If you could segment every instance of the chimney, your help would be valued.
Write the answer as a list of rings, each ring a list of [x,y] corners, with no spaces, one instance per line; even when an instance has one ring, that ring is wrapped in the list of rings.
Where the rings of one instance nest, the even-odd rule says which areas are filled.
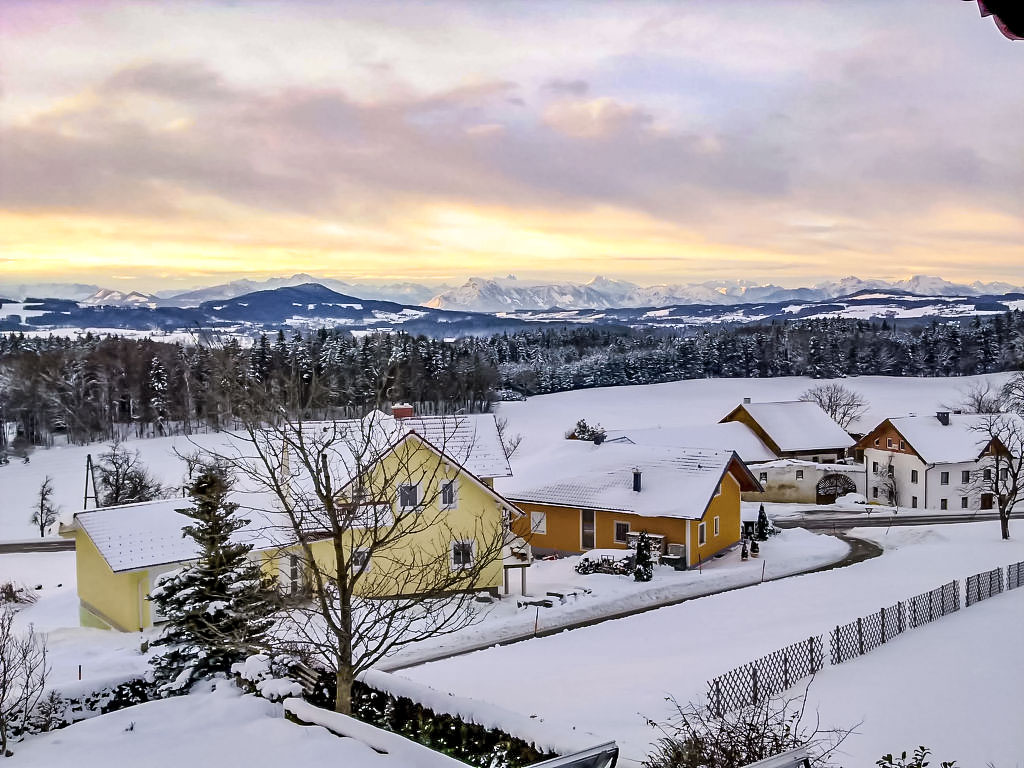
[[[950,422],[950,413],[947,411],[936,411],[936,417],[941,424],[945,426],[948,426]]]
[[[743,400],[743,404],[750,404],[751,402],[751,398],[749,397],[744,397]]]
[[[633,492],[640,492],[642,488],[642,474],[640,468],[634,468],[632,473],[633,475]]]
[[[402,419],[414,417],[414,408],[411,404],[405,403],[399,403],[392,406],[392,416],[396,419]]]

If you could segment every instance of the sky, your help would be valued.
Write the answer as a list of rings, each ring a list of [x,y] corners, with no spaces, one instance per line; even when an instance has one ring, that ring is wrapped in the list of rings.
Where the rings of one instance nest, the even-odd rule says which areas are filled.
[[[58,280],[151,291],[302,271],[338,278],[456,283],[471,275],[506,275],[537,281],[610,276],[645,284],[745,279],[793,286],[846,275],[887,278],[934,273],[955,281],[998,280],[1024,284],[1024,44],[1006,40],[972,2],[937,0],[626,2],[186,2],[2,0],[0,18],[0,282]]]

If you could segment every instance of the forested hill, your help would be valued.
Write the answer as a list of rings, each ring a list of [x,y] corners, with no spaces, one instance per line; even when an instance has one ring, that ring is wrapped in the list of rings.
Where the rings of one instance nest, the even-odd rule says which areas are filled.
[[[831,319],[790,321],[730,328],[715,326],[684,337],[668,330],[634,330],[592,326],[546,327],[447,342],[402,333],[374,334],[357,338],[346,332],[322,330],[308,335],[263,337],[249,349],[233,341],[215,349],[111,337],[27,338],[15,333],[0,337],[0,421],[16,422],[24,439],[40,443],[61,432],[78,442],[107,437],[114,424],[132,424],[140,433],[230,425],[240,392],[259,391],[311,416],[349,416],[394,402],[411,401],[433,410],[487,410],[497,390],[512,390],[527,395],[590,387],[651,383],[692,378],[806,375],[819,378],[865,375],[922,376],[958,376],[1017,369],[1024,365],[1024,313],[1016,310],[1002,315],[903,329],[882,321]]]

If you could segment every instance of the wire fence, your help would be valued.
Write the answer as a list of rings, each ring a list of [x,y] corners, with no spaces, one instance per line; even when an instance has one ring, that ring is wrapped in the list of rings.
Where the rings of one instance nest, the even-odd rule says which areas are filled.
[[[1007,565],[1007,590],[1009,590],[1024,586],[1024,561]]]
[[[897,635],[901,634],[907,629],[905,605],[902,601],[864,617],[860,617],[845,625],[838,626],[830,632],[832,665],[837,665],[875,649]]]
[[[817,636],[791,645],[734,669],[708,681],[708,699],[710,711],[719,716],[745,706],[755,705],[790,688],[796,683],[822,669],[824,662],[823,636]],[[936,588],[836,627],[829,632],[831,665],[842,664],[878,648],[909,629],[920,627],[959,610],[961,606],[961,587],[959,581],[952,581]],[[1004,572],[1002,567],[970,576],[964,582],[964,606],[970,606],[1004,591]],[[1006,589],[1024,588],[1024,560],[1007,566],[1005,574]]]
[[[914,597],[907,601],[908,620],[910,628],[916,628],[960,609],[960,585],[958,581],[952,581],[937,588]]]
[[[819,671],[824,666],[823,642],[821,636],[812,637],[788,646],[731,671],[710,681],[708,697],[712,710],[720,716],[726,712],[763,701],[791,687],[794,683]]]
[[[966,591],[966,605],[969,606],[1003,592],[1003,570],[998,568],[990,571],[984,572],[968,577],[965,583]]]

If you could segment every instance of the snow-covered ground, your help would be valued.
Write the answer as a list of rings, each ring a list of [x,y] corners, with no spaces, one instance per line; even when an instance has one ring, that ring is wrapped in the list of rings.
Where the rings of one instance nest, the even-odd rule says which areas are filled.
[[[836,760],[847,766],[870,766],[885,753],[911,752],[920,744],[932,748],[931,764],[936,767],[943,761],[956,760],[958,766],[997,766],[1001,768],[1024,767],[1024,732],[1019,693],[1024,682],[1019,639],[1024,635],[1024,588],[995,597],[918,630],[911,631],[883,647],[841,666],[827,667],[814,679],[809,699],[811,707],[817,709],[825,723],[862,724],[842,749]]]
[[[564,602],[554,597],[552,607],[518,607],[516,594],[485,609],[479,622],[452,635],[428,640],[402,650],[382,665],[386,668],[415,663],[445,652],[457,652],[515,638],[528,637],[536,631],[543,632],[628,611],[652,607],[718,591],[758,583],[762,578],[773,579],[840,561],[850,551],[847,544],[831,536],[812,534],[800,528],[781,532],[762,545],[759,558],[743,561],[736,547],[703,565],[702,569],[677,572],[667,566],[656,567],[654,579],[647,583],[638,583],[628,576],[601,574],[579,575],[573,570],[580,557],[535,562],[528,572],[528,593],[541,599],[551,591],[565,596]]]
[[[498,414],[509,419],[509,432],[522,434],[525,439],[512,460],[512,469],[541,461],[546,447],[559,440],[581,417],[610,429],[658,427],[683,427],[714,424],[747,396],[758,402],[794,399],[811,386],[821,383],[802,377],[766,379],[702,379],[643,386],[592,389],[533,397],[526,401],[499,403]],[[0,541],[38,538],[38,532],[29,522],[34,496],[46,476],[54,478],[54,498],[65,518],[82,508],[86,455],[95,457],[106,449],[102,444],[34,450],[29,465],[16,460],[0,468]],[[979,377],[931,378],[860,377],[841,380],[843,385],[861,393],[871,403],[869,412],[853,429],[867,430],[886,417],[911,413],[929,413],[960,401],[966,388],[982,381],[1003,382],[1009,374],[993,374]],[[198,446],[223,444],[227,438],[216,433],[192,436],[128,440],[128,447],[139,450],[143,461],[158,479],[170,486],[181,486],[185,467],[175,452],[193,453]]]
[[[886,529],[856,529],[852,534],[881,543],[884,555],[850,567],[791,578],[716,595],[614,621],[405,670],[398,674],[438,689],[488,701],[511,710],[544,718],[549,725],[567,729],[575,726],[619,742],[626,760],[641,762],[657,734],[645,725],[644,718],[665,719],[669,713],[666,695],[685,701],[703,697],[708,679],[772,651],[954,579],[1024,559],[1024,540],[1001,541],[996,522]],[[978,633],[970,646],[949,646],[942,666],[923,660],[916,674],[943,677],[947,665],[957,665],[974,673],[958,671],[958,678],[970,677],[970,686],[935,686],[929,708],[963,709],[1000,696],[994,690],[1014,691],[1024,684],[1024,669],[1019,664],[994,673],[985,649],[993,643],[1012,644],[1011,635],[987,636]],[[847,676],[851,697],[858,696],[866,717],[860,735],[851,737],[847,749],[860,757],[850,765],[871,765],[879,755],[872,750],[894,727],[871,715],[870,701],[886,698],[889,717],[900,709],[898,688],[861,685]],[[982,765],[981,750],[989,740],[964,731],[954,746],[961,765]],[[1016,751],[1002,754],[997,764],[1011,767],[1024,751],[1024,731],[1017,729],[1001,735]],[[886,746],[886,752],[918,745],[932,732],[918,734],[908,725],[898,742]],[[893,647],[934,631],[939,622],[898,639]],[[836,709],[836,725],[848,725],[848,710]],[[1007,611],[1017,610],[1014,596],[1000,599]],[[909,653],[905,663],[911,667],[919,662]],[[833,696],[848,696],[837,686]]]
[[[284,720],[282,706],[241,693],[230,684],[221,684],[215,691],[147,703],[85,721],[52,733],[36,736],[13,746],[16,764],[25,768],[50,768],[73,765],[79,768],[109,768],[113,766],[146,766],[150,768],[178,768],[183,765],[202,766],[245,766],[249,768],[278,768],[283,765],[342,765],[348,768],[413,768],[400,756],[380,754],[359,741],[339,737],[320,727],[301,727]]]

